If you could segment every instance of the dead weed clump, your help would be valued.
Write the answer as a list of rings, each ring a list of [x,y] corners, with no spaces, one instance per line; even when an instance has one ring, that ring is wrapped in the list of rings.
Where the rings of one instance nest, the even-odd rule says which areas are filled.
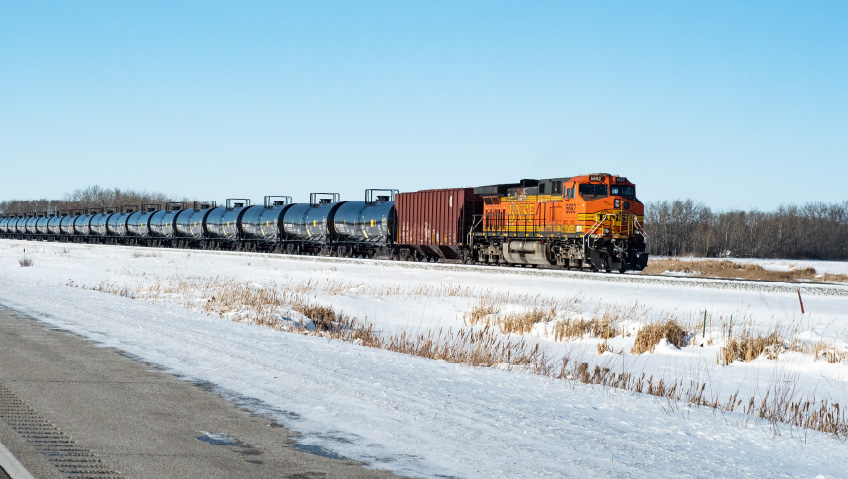
[[[702,277],[789,282],[806,281],[848,281],[848,275],[826,274],[821,276],[817,275],[816,270],[811,267],[795,269],[788,271],[774,271],[768,270],[757,264],[736,262],[728,260],[685,260],[669,258],[670,259],[652,259],[643,271],[643,274],[660,275],[667,271],[685,273],[697,277]]]
[[[601,317],[603,318],[581,319],[583,318],[559,321],[553,326],[553,335],[556,341],[566,341],[576,339],[581,339],[588,336],[593,337],[607,339],[614,337],[620,334],[618,330],[613,324],[609,317]]]
[[[743,335],[736,337],[728,338],[724,347],[721,348],[719,353],[720,365],[727,365],[735,361],[750,362],[764,354],[769,359],[777,359],[779,353],[783,348],[783,342],[776,333],[772,333],[766,336],[751,333],[746,331]]]
[[[662,339],[666,339],[669,343],[673,344],[678,348],[684,346],[687,335],[686,330],[678,323],[674,320],[669,319],[664,323],[650,323],[641,327],[638,332],[631,352],[634,354],[642,354],[646,352],[652,352]]]
[[[513,312],[498,316],[500,310],[492,301],[482,300],[464,315],[465,322],[471,326],[480,325],[487,327],[496,327],[504,334],[517,334],[522,335],[531,332],[535,324],[551,321],[556,318],[556,310],[552,308],[544,308],[534,307],[527,311]]]
[[[31,258],[30,258],[24,257],[26,258],[23,258],[18,261],[20,266],[23,267],[30,267],[34,265],[34,264]]]

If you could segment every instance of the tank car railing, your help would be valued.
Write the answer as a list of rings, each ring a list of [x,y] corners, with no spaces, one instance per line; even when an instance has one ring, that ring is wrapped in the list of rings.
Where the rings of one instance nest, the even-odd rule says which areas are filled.
[[[292,196],[264,196],[264,206],[266,209],[275,206],[283,206],[288,205],[292,203]]]
[[[372,204],[382,201],[394,201],[395,195],[399,194],[399,190],[395,189],[370,189],[365,189],[365,203]],[[380,200],[381,196],[377,196],[375,201],[375,193],[389,193],[386,200]]]

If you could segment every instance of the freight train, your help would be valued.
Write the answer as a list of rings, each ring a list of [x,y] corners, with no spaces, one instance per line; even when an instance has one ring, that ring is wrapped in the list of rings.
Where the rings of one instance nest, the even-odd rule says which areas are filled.
[[[642,223],[645,206],[636,198],[635,185],[625,177],[601,173],[539,180],[525,179],[517,183],[400,193],[396,190],[367,189],[363,201],[341,201],[337,193],[312,193],[308,203],[295,203],[287,196],[265,196],[263,204],[251,205],[248,199],[228,199],[222,207],[210,202],[155,204],[0,216],[0,238],[268,252],[349,257],[377,257],[397,260],[459,262],[471,264],[518,265],[609,271],[641,270],[648,264],[647,238]]]

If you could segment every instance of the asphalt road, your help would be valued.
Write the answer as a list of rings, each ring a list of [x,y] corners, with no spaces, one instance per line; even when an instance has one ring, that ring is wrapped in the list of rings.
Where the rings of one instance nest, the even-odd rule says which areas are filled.
[[[290,437],[297,434],[265,418],[252,415],[219,396],[199,386],[153,369],[110,348],[98,347],[86,340],[0,308],[0,441],[34,477],[41,479],[78,478],[120,479],[125,478],[396,478],[389,472],[366,469],[355,461],[323,457],[301,451]]]

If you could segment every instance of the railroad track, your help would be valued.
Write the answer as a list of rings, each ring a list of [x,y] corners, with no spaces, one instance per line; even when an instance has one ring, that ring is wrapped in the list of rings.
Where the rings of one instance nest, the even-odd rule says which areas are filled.
[[[848,283],[802,283],[739,279],[666,276],[635,273],[611,273],[580,271],[552,268],[540,268],[513,266],[469,265],[458,263],[395,261],[384,259],[340,258],[336,257],[249,252],[182,249],[167,247],[143,247],[112,245],[96,245],[102,247],[148,252],[153,251],[167,252],[186,251],[200,254],[264,258],[278,258],[295,261],[335,264],[355,264],[389,268],[420,269],[461,272],[569,279],[571,280],[664,285],[679,287],[694,287],[712,289],[730,289],[765,292],[794,293],[799,292],[804,295],[825,296],[848,296]],[[34,247],[40,244],[22,240],[12,240]],[[72,246],[77,243],[49,243]]]

